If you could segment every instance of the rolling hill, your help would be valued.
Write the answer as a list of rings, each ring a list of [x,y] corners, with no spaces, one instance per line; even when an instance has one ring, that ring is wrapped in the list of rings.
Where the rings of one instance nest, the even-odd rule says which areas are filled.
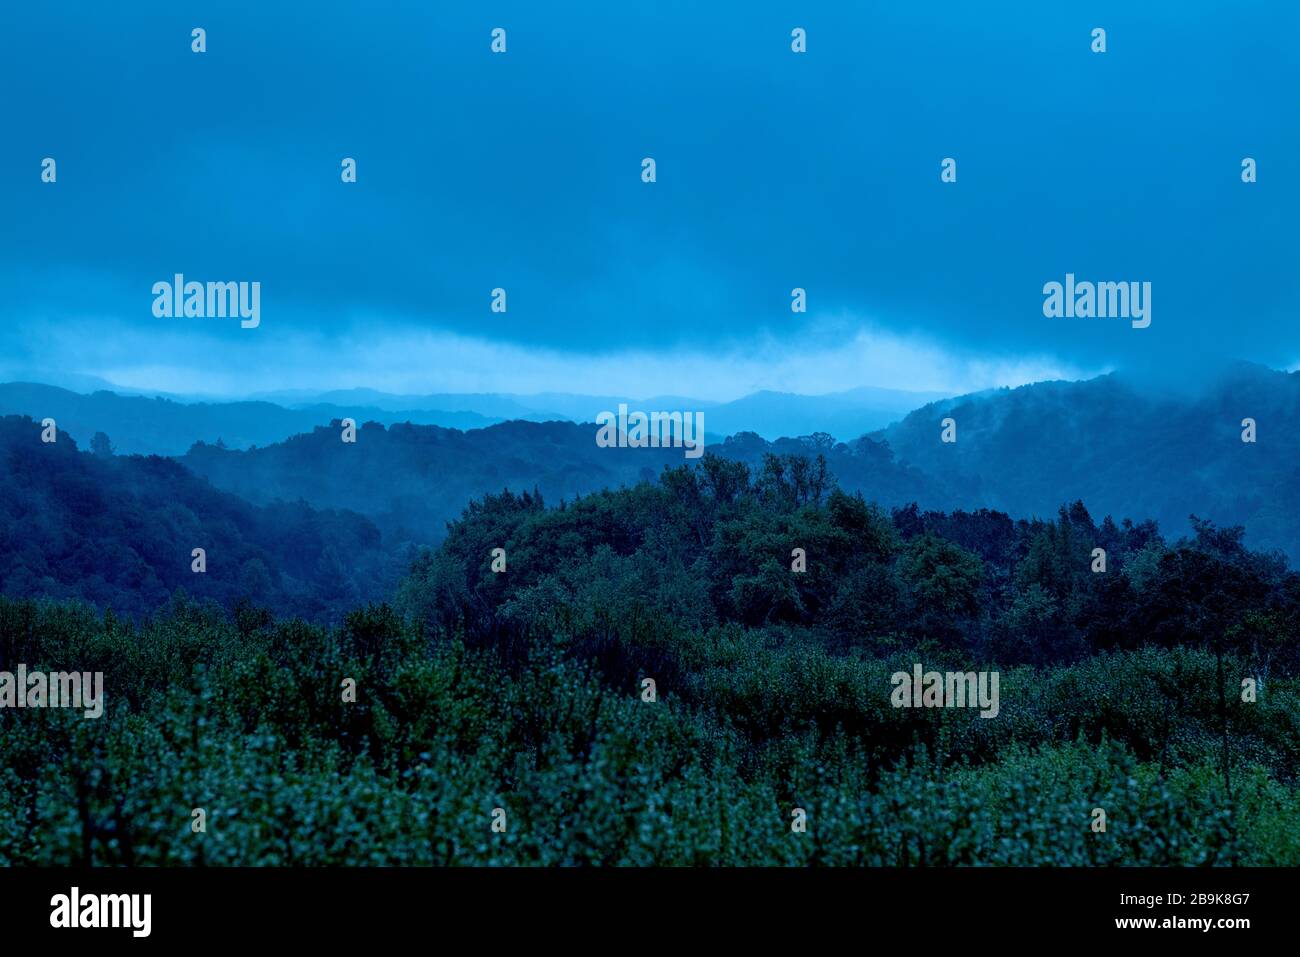
[[[1094,513],[1151,517],[1170,535],[1187,534],[1189,514],[1223,525],[1244,525],[1252,547],[1281,550],[1295,562],[1300,558],[1300,376],[1239,362],[1194,391],[1163,392],[1141,389],[1115,374],[1078,382],[1048,382],[932,403],[872,436],[888,442],[900,458],[951,490],[959,506],[1000,508],[1018,516],[1051,516],[1062,502],[1082,499]],[[957,442],[944,444],[939,438],[944,417],[956,420]],[[1243,419],[1256,420],[1256,442],[1242,442]]]

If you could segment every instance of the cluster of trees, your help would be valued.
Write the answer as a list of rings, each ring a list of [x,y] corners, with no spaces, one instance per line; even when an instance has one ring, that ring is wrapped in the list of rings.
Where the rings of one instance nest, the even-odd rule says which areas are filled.
[[[366,604],[334,627],[280,619],[245,602],[232,610],[176,597],[138,624],[79,605],[0,600],[0,664],[105,672],[107,713],[97,722],[67,711],[0,711],[0,862],[54,864],[725,864],[926,865],[1300,864],[1300,668],[1293,641],[1300,586],[1282,559],[1243,548],[1241,531],[1196,522],[1193,537],[1166,543],[1152,524],[1095,522],[1077,502],[1052,521],[1017,522],[998,512],[887,511],[840,489],[817,456],[767,457],[758,469],[713,454],[649,482],[547,508],[539,494],[507,492],[473,501],[437,549],[421,554],[389,604]],[[890,675],[919,661],[928,667],[1000,671],[1000,713],[992,720],[965,709],[893,709]],[[1242,676],[1258,679],[1256,701],[1238,693]],[[1106,572],[1092,571],[1096,547],[1107,550]],[[795,809],[806,812],[807,832],[791,830]],[[192,831],[193,810],[202,808],[207,830]],[[1106,811],[1106,831],[1093,831],[1096,808]],[[345,700],[344,680],[356,681],[356,701]]]
[[[1192,515],[1193,535],[1168,543],[1153,522],[1095,521],[1080,501],[1060,509],[1056,520],[1015,520],[996,510],[923,512],[914,505],[889,511],[836,487],[823,458],[768,454],[755,474],[744,463],[707,453],[698,467],[667,468],[657,484],[598,494],[548,510],[539,495],[504,493],[473,503],[437,552],[424,552],[402,590],[406,609],[445,630],[457,627],[491,642],[542,621],[588,634],[597,619],[602,629],[705,627],[731,622],[787,634],[806,631],[824,648],[875,653],[930,645],[961,660],[1040,664],[1070,662],[1097,651],[1191,644],[1250,653],[1267,666],[1299,663],[1291,637],[1300,629],[1300,581],[1280,554],[1261,554],[1244,547],[1241,527],[1221,529]],[[509,574],[492,573],[488,555],[497,546],[506,550]],[[1104,550],[1104,572],[1095,550]]]

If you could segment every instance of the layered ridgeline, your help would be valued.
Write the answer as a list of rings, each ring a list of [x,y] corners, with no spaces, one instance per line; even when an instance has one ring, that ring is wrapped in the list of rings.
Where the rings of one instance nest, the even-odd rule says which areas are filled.
[[[171,398],[124,395],[104,390],[86,394],[46,385],[14,382],[0,384],[0,415],[24,415],[40,421],[48,417],[86,448],[96,433],[108,434],[116,451],[123,454],[181,455],[197,440],[239,449],[276,442],[337,418],[348,416],[382,422],[413,422],[463,428],[476,428],[502,420],[472,412],[431,409],[392,410],[362,405],[337,406],[327,403],[313,403],[291,408],[264,401],[230,402],[182,402]]]
[[[539,492],[544,502],[557,503],[602,490],[656,481],[664,468],[691,462],[682,448],[622,448],[598,446],[596,425],[565,422],[538,423],[514,421],[468,432],[431,426],[360,424],[354,443],[344,443],[341,422],[263,448],[240,451],[198,443],[179,461],[215,485],[256,503],[303,499],[316,507],[355,509],[374,520],[390,542],[440,542],[447,523],[457,518],[471,501],[489,491]],[[948,498],[919,471],[896,463],[886,446],[866,438],[845,444],[823,435],[769,442],[749,432],[708,447],[711,453],[759,468],[768,454],[790,454],[815,462],[820,455],[842,486],[889,506],[915,501],[941,507]]]
[[[26,382],[0,383],[0,414],[26,415],[39,421],[49,417],[85,446],[97,431],[110,436],[117,451],[128,454],[180,455],[197,441],[239,449],[274,443],[342,418],[385,424],[410,423],[468,430],[512,420],[594,422],[602,411],[617,409],[622,404],[644,409],[687,409],[706,412],[707,434],[712,441],[747,430],[771,439],[825,432],[846,440],[882,427],[941,394],[869,388],[816,396],[761,391],[727,403],[671,396],[635,400],[625,397],[554,393],[530,395],[468,394],[395,395],[366,388],[323,392],[275,392],[253,397],[250,401],[200,401],[184,397],[112,391],[100,380],[64,379],[85,392]]]
[[[462,394],[392,395],[364,388],[321,393],[271,392],[258,397],[296,407],[301,404],[326,403],[342,407],[355,406],[374,407],[390,411],[409,409],[464,409],[500,420],[595,422],[602,411],[615,411],[621,403],[642,410],[696,410],[705,412],[706,432],[714,441],[742,432],[752,432],[770,440],[826,432],[844,441],[885,426],[925,403],[946,397],[941,393],[863,387],[834,393],[806,395],[764,390],[725,402],[670,395],[637,398],[552,392],[532,394]]]
[[[1020,516],[1051,515],[1062,501],[1082,499],[1096,512],[1153,519],[1171,535],[1187,532],[1191,514],[1225,525],[1244,525],[1252,546],[1285,551],[1293,563],[1300,562],[1300,373],[1284,373],[1240,363],[1193,392],[1161,394],[1138,388],[1114,374],[1082,382],[1048,382],[943,401],[923,407],[873,437],[886,441],[899,457],[948,489],[958,505],[1001,509]],[[950,417],[956,422],[956,442],[941,442],[941,421]],[[1244,419],[1255,421],[1255,442],[1243,442]]]
[[[1081,382],[1050,382],[950,399],[919,408],[885,430],[843,443],[824,433],[772,441],[744,432],[707,446],[710,452],[759,468],[765,454],[821,455],[841,487],[889,507],[915,502],[924,508],[994,508],[1019,517],[1052,516],[1063,501],[1082,500],[1100,514],[1154,521],[1171,536],[1190,533],[1192,515],[1226,526],[1244,525],[1252,547],[1282,550],[1293,562],[1300,562],[1300,376],[1242,364],[1194,394],[1159,395],[1135,388],[1114,375]],[[417,542],[438,541],[443,527],[473,497],[488,491],[538,489],[548,502],[655,478],[665,466],[683,462],[682,450],[598,448],[594,425],[510,422],[466,433],[425,427],[366,427],[356,447],[341,445],[336,426],[247,453],[198,446],[181,460],[217,485],[259,502],[301,496],[316,506],[354,508],[372,517],[387,533]],[[954,419],[956,442],[942,442],[942,422]],[[1243,442],[1243,419],[1254,419],[1256,442]]]
[[[0,594],[28,598],[77,598],[137,619],[162,607],[177,590],[233,608],[243,599],[283,615],[299,615],[322,621],[334,620],[357,602],[383,594],[404,564],[405,555],[380,548],[380,533],[370,521],[354,512],[315,509],[299,501],[258,506],[215,487],[171,459],[81,452],[72,437],[61,431],[54,442],[43,442],[41,424],[24,417],[0,416]],[[194,549],[203,549],[203,572],[196,572]]]

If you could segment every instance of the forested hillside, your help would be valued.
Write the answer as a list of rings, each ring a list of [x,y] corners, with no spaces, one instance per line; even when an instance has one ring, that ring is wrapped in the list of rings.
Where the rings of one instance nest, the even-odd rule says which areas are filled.
[[[1242,363],[1209,382],[1171,392],[1136,387],[1116,374],[1081,382],[1044,382],[994,393],[948,400],[922,408],[874,437],[885,439],[900,458],[943,484],[963,507],[995,507],[1019,516],[1050,515],[1062,500],[1083,499],[1093,510],[1144,516],[1175,535],[1188,532],[1191,512],[1221,524],[1243,524],[1254,547],[1283,550],[1293,562],[1300,562],[1300,373],[1284,373]],[[956,442],[940,442],[941,419],[956,420]],[[1243,442],[1244,419],[1254,420],[1255,442]]]
[[[318,621],[333,621],[360,601],[382,596],[395,580],[404,556],[394,550],[381,551],[379,532],[366,517],[344,510],[316,510],[296,500],[258,507],[218,489],[169,458],[84,453],[64,431],[51,443],[41,442],[41,425],[25,417],[0,417],[0,594],[25,598],[77,598],[134,618],[151,614],[179,588],[195,598],[209,598],[229,608],[244,598],[279,615],[301,615]],[[206,571],[195,573],[192,551],[205,550]]]

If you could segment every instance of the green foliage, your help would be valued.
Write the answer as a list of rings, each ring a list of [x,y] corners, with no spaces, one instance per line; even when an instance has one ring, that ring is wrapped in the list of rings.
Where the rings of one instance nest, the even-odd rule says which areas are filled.
[[[1294,642],[1300,586],[1284,565],[1243,548],[1238,530],[1197,523],[1195,537],[1167,545],[1150,525],[1095,523],[1078,502],[1052,521],[1016,522],[999,513],[886,512],[832,485],[819,468],[771,458],[758,470],[712,455],[651,482],[546,508],[539,494],[506,492],[473,502],[437,551],[419,555],[391,605],[354,603],[330,625],[279,618],[253,601],[220,604],[173,593],[150,615],[123,619],[80,603],[0,599],[0,665],[105,672],[107,707],[99,721],[65,710],[0,710],[0,864],[249,865],[397,864],[698,865],[1300,865],[1300,679]],[[998,671],[1001,710],[892,708],[890,676],[919,662],[928,669]],[[274,565],[251,553],[238,568],[247,592],[275,595]],[[61,480],[66,507],[100,493],[76,467]],[[1093,543],[1108,549],[1108,572],[1090,571]],[[1260,681],[1258,701],[1241,701],[1242,677]],[[491,549],[506,549],[507,572],[491,571]],[[807,833],[791,833],[794,809],[807,811]],[[192,809],[206,810],[206,832],[190,831]],[[791,570],[791,549],[807,551],[807,571]],[[656,680],[658,700],[640,700],[644,677]],[[491,831],[493,808],[506,810],[507,831]],[[1106,810],[1106,832],[1092,831],[1094,808]],[[356,702],[343,701],[344,680],[356,682]],[[315,558],[333,567],[347,551]]]
[[[1046,671],[1023,667],[1002,673],[1002,715],[992,721],[965,710],[895,710],[887,705],[890,673],[908,661],[834,655],[800,640],[783,641],[734,624],[676,637],[679,677],[655,704],[640,701],[635,684],[614,687],[567,651],[539,640],[512,665],[454,640],[428,640],[384,605],[362,609],[333,631],[297,622],[245,628],[220,613],[180,601],[140,629],[77,607],[0,601],[0,650],[37,666],[77,659],[108,674],[107,713],[97,722],[63,710],[0,711],[0,864],[823,864],[827,865],[1300,863],[1296,782],[1300,686],[1278,679],[1256,705],[1234,703],[1228,721],[1234,745],[1234,794],[1226,797],[1216,751],[1214,659],[1194,649],[1121,652]],[[808,811],[808,834],[789,832],[794,807]],[[507,833],[489,831],[492,808],[507,809]],[[1106,834],[1089,830],[1094,806],[1107,811]],[[207,832],[190,832],[191,809],[206,810]],[[342,678],[357,682],[357,703],[342,701]]]

